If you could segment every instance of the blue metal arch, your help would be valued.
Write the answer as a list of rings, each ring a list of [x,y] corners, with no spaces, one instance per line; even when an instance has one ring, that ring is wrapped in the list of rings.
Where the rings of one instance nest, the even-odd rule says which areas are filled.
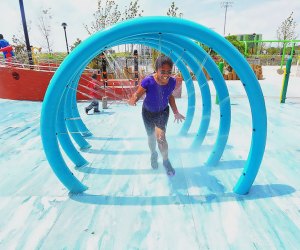
[[[118,41],[118,43],[109,46],[115,46],[119,44],[134,42],[132,43],[140,43],[154,46],[155,49],[161,49],[163,53],[170,55],[175,63],[177,62],[178,66],[183,74],[188,90],[188,108],[187,117],[189,117],[190,123],[193,119],[193,116],[195,104],[195,97],[193,83],[189,72],[181,61],[180,56],[186,62],[198,78],[200,77],[199,86],[202,93],[202,103],[205,103],[206,109],[203,109],[201,124],[195,140],[198,146],[201,144],[207,132],[210,116],[210,106],[211,108],[210,100],[211,98],[209,90],[204,91],[208,86],[207,81],[203,73],[201,68],[189,51],[181,52],[185,50],[177,45],[169,42],[165,39],[162,39],[162,43],[156,39],[157,34],[150,35],[149,33],[146,40],[143,35],[143,42],[139,42],[140,37],[138,36],[131,37],[127,40]],[[220,119],[220,128],[228,128],[227,133],[218,133],[218,137],[216,141],[216,147],[220,149],[220,154],[212,154],[215,158],[219,155],[221,158],[226,142],[223,147],[219,145],[222,140],[227,139],[230,124],[226,124],[222,121],[227,121],[230,123],[230,105],[225,106],[228,102],[224,103],[223,99],[228,99],[228,92],[223,78],[214,62],[204,50],[193,42],[188,39],[184,39],[179,36],[173,36],[182,46],[188,44],[187,48],[191,47],[195,49],[195,51],[191,51],[200,62],[208,61],[208,67],[210,62],[214,67],[211,74],[220,82],[219,84],[215,83],[217,90],[219,90],[220,102],[220,108],[224,117],[228,117],[229,119]],[[182,130],[187,132],[190,124],[183,126]],[[167,38],[171,38],[171,35],[163,35]],[[214,160],[216,163],[220,160],[218,158]],[[72,86],[72,90],[76,88],[76,86]],[[66,109],[70,107],[70,105],[66,105]],[[153,44],[154,40],[157,44]],[[73,127],[71,131],[75,131]],[[78,167],[78,163],[74,162]],[[224,91],[221,91],[223,86]],[[223,105],[226,109],[222,108]],[[72,91],[70,92],[74,93],[76,92]],[[208,71],[210,74],[210,69]],[[64,149],[63,144],[62,147]]]
[[[208,54],[199,46],[189,39],[177,35],[163,34],[156,34],[139,35],[133,36],[120,40],[113,44],[109,44],[110,47],[125,43],[134,43],[150,45],[156,40],[155,48],[159,50],[159,47],[168,49],[164,54],[172,54],[172,50],[177,51],[177,56],[173,59],[175,62],[181,59],[179,57],[184,58],[188,56],[188,62],[194,61],[193,56],[205,68],[212,77],[220,103],[220,122],[218,135],[213,149],[206,164],[209,166],[216,165],[219,161],[224,151],[228,137],[230,126],[231,115],[230,112],[230,102],[229,95],[226,84],[218,68]],[[207,99],[211,100],[209,92],[206,91],[201,94],[207,110],[202,114],[202,118],[198,132],[193,143],[193,147],[199,147],[202,143],[207,132],[210,115],[210,105],[207,105]],[[188,111],[185,119],[190,121],[185,123],[181,129],[181,133],[186,134],[193,119],[195,100],[193,85],[189,83],[190,78],[188,74],[185,74],[185,83],[187,84],[188,92]],[[204,78],[201,67],[195,65],[195,62],[192,62],[193,66],[186,62],[193,71],[196,72],[195,76],[199,77],[199,73],[202,73],[202,78],[199,84],[200,89],[208,87]],[[180,44],[182,46],[177,46],[176,42]],[[180,51],[184,51],[184,53],[180,53]],[[204,85],[200,83],[204,81]],[[180,69],[182,72],[182,65]]]
[[[57,176],[66,187],[72,192],[82,192],[87,188],[77,180],[66,165],[59,150],[55,129],[58,110],[61,99],[69,80],[73,77],[77,70],[85,67],[87,63],[109,44],[126,37],[142,34],[159,32],[164,33],[178,34],[201,42],[212,48],[224,58],[235,70],[243,83],[250,103],[253,128],[251,146],[247,161],[242,174],[234,189],[236,193],[243,194],[247,193],[255,179],[261,163],[265,148],[267,127],[266,110],[263,95],[257,79],[246,61],[234,47],[227,41],[223,37],[199,24],[187,20],[165,17],[147,17],[143,18],[139,18],[124,22],[104,30],[95,34],[77,47],[64,61],[54,75],[48,88],[43,104],[41,119],[41,135],[46,155],[50,165]]]

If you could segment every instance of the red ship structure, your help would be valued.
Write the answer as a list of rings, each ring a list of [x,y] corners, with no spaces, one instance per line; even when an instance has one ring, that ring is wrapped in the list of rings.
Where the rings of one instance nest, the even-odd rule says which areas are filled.
[[[36,62],[32,65],[18,62],[14,57],[7,56],[7,58],[0,59],[0,98],[15,100],[42,101],[50,81],[59,65],[59,63],[53,61],[41,62]],[[124,79],[119,79],[107,77],[105,60],[102,60],[101,70],[90,69],[86,69],[81,76],[77,90],[77,100],[88,100],[92,98],[88,94],[92,91],[88,86],[92,80],[91,75],[96,72],[99,88],[97,92],[98,98],[101,100],[104,96],[109,100],[124,100],[129,98],[135,91],[139,83],[144,77],[139,73],[137,63],[134,64],[134,71],[127,75],[128,78]],[[181,97],[182,78],[176,76],[177,82],[174,94],[177,98]],[[12,50],[11,46],[0,49],[3,51]],[[136,59],[135,62],[137,62],[137,55],[133,55]],[[104,58],[102,53],[100,57]]]
[[[27,53],[29,64],[25,64],[23,59],[22,61],[17,59],[19,57],[13,57],[12,46],[8,46],[0,49],[0,52],[5,52],[6,58],[0,60],[0,98],[15,100],[42,101],[43,99],[50,81],[60,63],[54,62],[52,61],[42,62],[34,60],[32,50],[33,48],[30,44],[26,21],[23,1],[21,0],[19,2]],[[104,52],[102,52],[100,56],[101,62],[101,68],[97,73],[97,78],[99,87],[96,94],[99,99],[105,98],[110,100],[121,100],[128,99],[136,89],[139,83],[143,78],[143,74],[139,74],[137,49],[133,52],[134,63],[133,72],[124,79],[122,79],[119,74],[117,78],[113,76],[117,75],[113,73],[111,78],[108,76],[106,68],[107,64]],[[92,80],[91,75],[95,73],[95,69],[86,69],[81,76],[76,90],[77,94],[77,100],[87,100],[92,98],[88,95],[91,91],[89,86]],[[181,97],[181,89],[182,79],[177,77],[177,83],[174,95],[177,97]],[[64,29],[67,47],[67,51],[69,54],[69,48],[66,33],[66,23],[61,24]],[[127,65],[127,58],[126,60],[126,67]]]

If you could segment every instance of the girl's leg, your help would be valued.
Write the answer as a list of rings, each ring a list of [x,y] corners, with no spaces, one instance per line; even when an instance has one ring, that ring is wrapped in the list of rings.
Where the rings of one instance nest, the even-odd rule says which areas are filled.
[[[156,152],[156,138],[154,133],[150,135],[148,135],[148,142],[149,148],[151,152],[151,154],[155,152]]]
[[[165,132],[161,129],[157,127],[155,127],[155,136],[158,143],[158,147],[160,151],[164,161],[168,159],[168,144],[166,139]]]
[[[156,140],[155,133],[151,134],[153,135],[148,135],[148,142],[149,148],[151,152],[151,156],[150,160],[151,162],[151,166],[153,169],[157,169],[158,167],[158,153],[156,151]]]
[[[163,164],[166,170],[167,174],[167,175],[171,176],[175,175],[175,170],[172,166],[168,158],[168,144],[166,139],[165,132],[161,129],[156,127],[155,129],[155,133],[158,144],[158,146],[163,158]]]

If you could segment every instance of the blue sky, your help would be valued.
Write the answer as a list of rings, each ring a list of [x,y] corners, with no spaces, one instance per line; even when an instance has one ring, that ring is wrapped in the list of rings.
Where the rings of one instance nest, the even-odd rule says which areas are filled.
[[[43,38],[37,26],[37,20],[41,13],[42,9],[51,8],[53,17],[51,26],[52,30],[51,36],[54,51],[65,51],[65,43],[63,30],[61,26],[62,21],[68,23],[67,32],[69,44],[73,44],[77,37],[83,40],[89,36],[83,24],[90,24],[93,19],[93,14],[97,8],[97,0],[54,0],[50,1],[46,0],[24,0],[27,22],[31,23],[30,35],[31,45],[39,47],[44,47]],[[262,34],[264,39],[276,39],[276,31],[282,22],[289,16],[292,11],[295,12],[293,16],[297,24],[296,33],[300,35],[300,0],[291,0],[287,1],[283,0],[254,0],[250,1],[244,0],[234,1],[233,6],[229,8],[227,14],[226,35],[231,34],[253,33]],[[223,34],[225,8],[221,8],[221,1],[209,0],[186,0],[184,1],[175,1],[176,5],[183,14],[184,18],[194,21],[213,29],[218,33]],[[19,5],[19,1],[15,0],[13,1],[1,0],[0,32],[4,35],[7,40],[11,41],[13,34],[17,34],[22,32]],[[139,2],[141,7],[144,11],[144,16],[159,15],[165,15],[173,0],[166,0],[156,1],[148,0],[140,0]],[[131,1],[124,1],[116,0],[122,10]]]

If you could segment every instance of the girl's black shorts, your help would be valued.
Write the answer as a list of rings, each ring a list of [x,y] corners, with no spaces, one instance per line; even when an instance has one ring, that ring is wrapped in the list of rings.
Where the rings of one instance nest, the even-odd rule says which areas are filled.
[[[169,116],[169,106],[167,106],[164,110],[157,112],[151,112],[147,110],[143,107],[142,110],[142,115],[146,131],[148,136],[152,135],[154,133],[155,127],[157,127],[161,129],[165,132]]]

